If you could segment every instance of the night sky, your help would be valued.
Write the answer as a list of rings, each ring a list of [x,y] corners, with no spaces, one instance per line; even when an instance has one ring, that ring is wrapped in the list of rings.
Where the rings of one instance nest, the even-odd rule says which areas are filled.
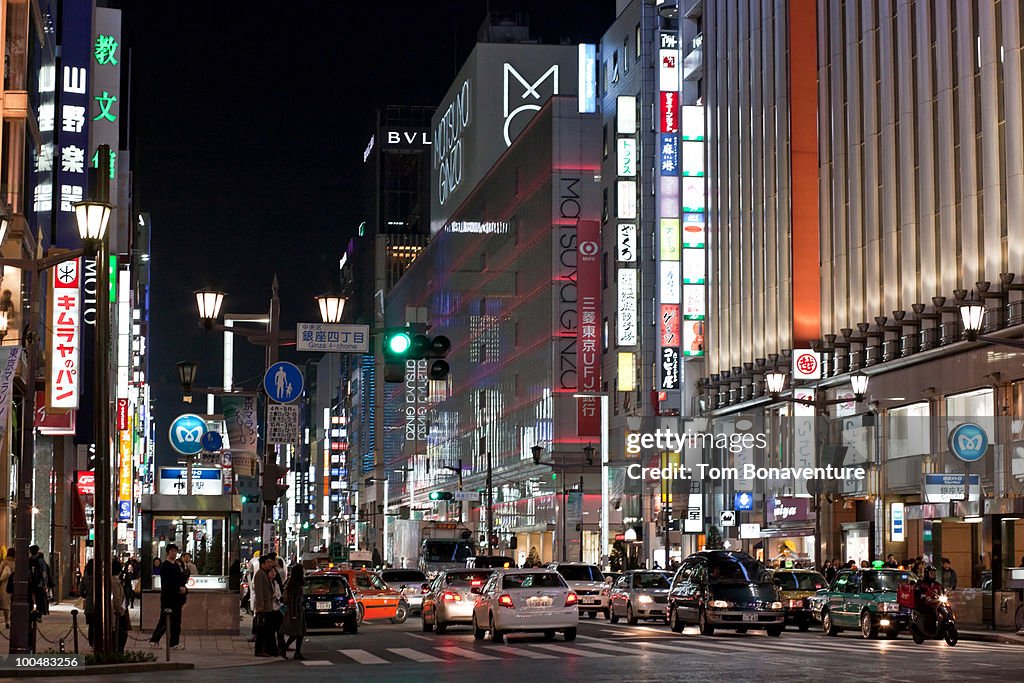
[[[282,304],[282,329],[320,318],[312,297],[331,288],[337,277],[337,261],[363,217],[362,153],[371,134],[374,107],[381,104],[437,105],[471,47],[487,10],[527,12],[534,36],[545,42],[596,42],[614,18],[614,0],[392,2],[332,1],[286,3],[204,2],[125,2],[125,45],[132,50],[131,120],[136,209],[150,212],[152,224],[151,363],[158,460],[164,465],[175,460],[165,435],[170,418],[189,409],[181,403],[175,363],[187,359],[199,362],[197,386],[221,383],[222,336],[199,329],[192,291],[206,285],[226,291],[225,312],[256,313],[268,310],[272,277],[278,274]],[[262,372],[263,351],[236,337],[235,379],[254,387]],[[194,411],[205,411],[205,398],[197,396]],[[282,358],[303,362],[299,354],[285,352]]]

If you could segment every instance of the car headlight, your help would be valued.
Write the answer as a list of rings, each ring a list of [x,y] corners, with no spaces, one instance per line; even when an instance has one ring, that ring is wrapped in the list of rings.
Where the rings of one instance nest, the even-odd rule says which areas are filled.
[[[639,603],[653,603],[653,598],[648,595],[639,595],[637,599]]]
[[[771,603],[771,609],[777,610],[783,608],[783,604],[779,601],[776,601]]]
[[[732,603],[724,600],[712,600],[709,604],[710,607],[715,608],[728,608],[732,606]]]

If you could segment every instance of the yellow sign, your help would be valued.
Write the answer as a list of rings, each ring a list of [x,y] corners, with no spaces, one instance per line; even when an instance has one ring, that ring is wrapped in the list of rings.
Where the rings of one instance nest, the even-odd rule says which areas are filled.
[[[132,500],[133,467],[132,456],[132,438],[133,416],[129,414],[127,423],[128,429],[119,431],[119,479],[118,500],[127,501]]]

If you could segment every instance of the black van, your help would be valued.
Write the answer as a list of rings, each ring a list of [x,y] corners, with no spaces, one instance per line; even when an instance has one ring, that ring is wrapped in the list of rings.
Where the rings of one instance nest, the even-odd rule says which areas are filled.
[[[682,632],[686,624],[697,624],[702,635],[712,635],[717,627],[743,633],[750,629],[765,629],[768,635],[776,637],[782,634],[785,622],[785,612],[776,586],[763,564],[746,553],[721,550],[710,550],[696,553],[687,558],[676,572],[668,595],[668,614],[670,627],[675,632]]]

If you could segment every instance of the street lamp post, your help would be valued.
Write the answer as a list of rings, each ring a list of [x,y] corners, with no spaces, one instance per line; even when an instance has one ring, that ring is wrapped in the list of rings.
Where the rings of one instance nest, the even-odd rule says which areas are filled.
[[[984,325],[986,310],[983,302],[976,298],[972,291],[971,296],[963,301],[959,307],[962,322],[967,340],[973,342],[981,342],[1018,349],[1024,349],[1024,339],[1006,338],[981,334]]]
[[[610,494],[608,479],[610,427],[609,404],[609,394],[605,392],[574,393],[575,398],[586,397],[597,397],[600,401],[600,422],[601,440],[600,444],[601,466],[600,538],[600,563],[605,565],[605,557],[610,556],[610,523],[608,509],[608,501]]]
[[[39,362],[39,329],[41,325],[40,313],[42,294],[45,288],[44,272],[53,267],[80,257],[93,255],[98,247],[98,240],[90,239],[93,233],[88,229],[84,231],[80,222],[80,230],[84,243],[84,247],[43,258],[41,250],[41,234],[36,243],[35,259],[0,259],[0,266],[16,267],[31,273],[29,292],[31,299],[29,321],[22,343],[27,356],[28,386],[23,404],[24,426],[19,452],[16,490],[18,500],[14,533],[14,548],[16,553],[11,615],[10,654],[23,654],[31,652],[29,637],[31,614],[28,585],[30,576],[28,550],[32,526],[32,516],[37,510],[33,498],[35,432],[31,425],[31,416],[35,414],[35,385]],[[110,206],[99,202],[82,203],[101,206],[101,211],[85,213],[99,219],[85,228],[95,227],[101,239],[106,227]],[[0,244],[5,238],[11,223],[11,216],[4,212],[0,216]],[[5,315],[0,324],[0,339],[6,336],[8,320]],[[101,150],[101,162],[108,156]],[[98,312],[104,312],[104,306],[97,306]],[[101,270],[105,276],[107,271],[104,266]],[[99,337],[101,328],[95,329]],[[106,207],[105,216],[102,207]]]
[[[786,379],[786,374],[774,369],[765,375],[765,383],[767,392],[772,399],[785,401],[790,403],[808,406],[814,408],[814,418],[824,417],[824,407],[850,402],[848,398],[841,398],[828,400],[819,398],[817,392],[812,400],[797,398],[793,396],[781,396],[781,392],[785,389]],[[820,489],[813,492],[815,512],[815,562],[820,565],[822,560],[821,553],[822,544],[821,531]],[[854,395],[854,402],[858,403],[863,401],[867,392],[869,377],[863,373],[855,373],[849,377]],[[820,450],[815,443],[814,450],[815,468],[820,466]]]

